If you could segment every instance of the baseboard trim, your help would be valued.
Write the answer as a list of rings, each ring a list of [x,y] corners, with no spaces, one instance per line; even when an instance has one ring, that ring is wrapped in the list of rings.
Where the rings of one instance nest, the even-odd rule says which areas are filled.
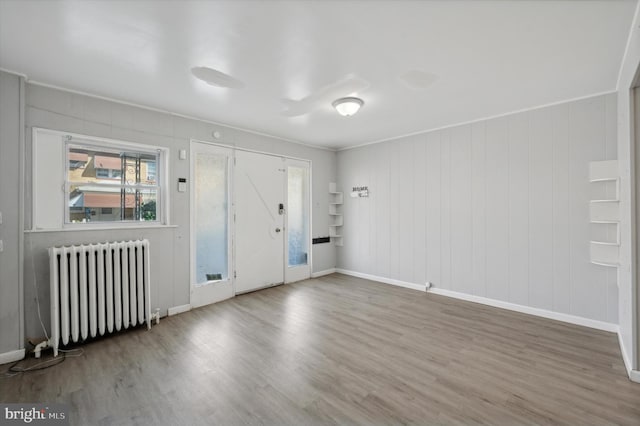
[[[21,360],[25,357],[25,349],[19,349],[21,350],[17,350],[0,354],[0,364],[4,364]]]
[[[407,288],[414,290],[425,292],[427,287],[424,285],[417,284],[404,281],[387,278],[368,274],[353,271],[337,268],[335,272],[360,278],[367,279],[383,283],[397,286]]]
[[[176,315],[182,313],[187,312],[191,310],[191,304],[184,304],[186,305],[182,305],[168,308],[168,312],[167,315],[170,316]]]
[[[332,268],[324,270],[311,273],[311,278],[316,278],[334,273],[336,272],[336,268]]]
[[[605,331],[609,332],[618,333],[619,328],[617,324],[609,323],[568,314],[560,313],[538,308],[531,307],[473,295],[437,288],[432,288],[427,291],[431,293],[454,298],[473,302],[491,306],[546,318]]]
[[[388,278],[337,268],[336,272],[348,275],[420,291],[427,291],[431,293],[505,309],[579,325],[610,332],[618,333],[619,328],[617,324],[609,323],[557,312],[497,300],[469,294],[431,287],[428,291],[426,286]]]
[[[618,334],[618,339],[622,357],[624,365],[626,369],[629,379],[634,382],[640,383],[640,370],[633,370],[633,365],[631,361],[628,356],[624,342],[621,335],[618,330],[617,336]]]

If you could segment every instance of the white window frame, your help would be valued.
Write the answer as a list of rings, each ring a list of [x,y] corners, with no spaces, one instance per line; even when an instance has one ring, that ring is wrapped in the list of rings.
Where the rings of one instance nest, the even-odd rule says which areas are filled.
[[[131,142],[34,127],[32,135],[33,141],[32,178],[33,185],[32,230],[65,230],[135,228],[164,226],[169,224],[169,188],[168,181],[169,149],[162,147]],[[156,221],[142,221],[134,220],[99,222],[71,223],[69,219],[68,193],[69,187],[67,182],[69,163],[67,154],[69,145],[82,146],[99,151],[126,151],[157,155],[156,176],[157,180]],[[57,212],[50,217],[46,217],[48,212]]]

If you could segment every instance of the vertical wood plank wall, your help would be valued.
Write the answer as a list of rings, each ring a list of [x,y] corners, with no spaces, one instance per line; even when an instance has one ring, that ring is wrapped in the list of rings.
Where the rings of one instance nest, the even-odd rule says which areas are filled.
[[[338,183],[345,192],[344,215],[344,246],[338,248],[338,268],[421,285],[428,281],[439,288],[615,324],[618,320],[617,300],[618,296],[615,270],[589,263],[589,202],[592,190],[588,180],[588,161],[616,159],[616,94],[609,94],[347,150],[338,152]],[[350,187],[368,185],[371,195],[367,198],[349,198]]]
[[[21,103],[20,99],[22,87],[20,77],[2,72],[0,72],[0,211],[2,215],[2,223],[0,223],[0,238],[3,242],[3,250],[0,254],[0,329],[0,355],[20,350],[23,346],[23,334],[21,317],[23,313],[21,308],[20,261],[21,238],[20,219],[20,189],[17,180],[21,173],[20,156],[20,115]]]

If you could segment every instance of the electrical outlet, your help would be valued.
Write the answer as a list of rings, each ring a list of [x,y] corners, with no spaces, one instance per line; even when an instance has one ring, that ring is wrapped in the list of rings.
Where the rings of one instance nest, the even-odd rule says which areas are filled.
[[[3,244],[3,240],[0,240],[0,252],[3,252],[4,249]]]
[[[2,223],[2,212],[0,212],[0,226]]]

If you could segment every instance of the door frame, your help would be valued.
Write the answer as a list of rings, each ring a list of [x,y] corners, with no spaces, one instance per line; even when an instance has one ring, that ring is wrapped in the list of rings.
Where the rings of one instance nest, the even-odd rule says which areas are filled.
[[[640,371],[640,261],[638,257],[640,250],[640,178],[640,67],[638,67],[630,91],[630,103],[629,120],[631,125],[630,144],[630,198],[631,220],[630,224],[631,236],[631,263],[632,293],[633,297],[632,304],[632,339],[636,341],[631,350],[632,354],[635,354],[635,360],[631,360],[633,370]]]
[[[232,218],[234,198],[232,172],[233,160],[235,153],[231,147],[211,144],[191,139],[190,143],[189,162],[189,168],[190,184],[188,185],[189,197],[189,212],[190,220],[189,245],[190,249],[189,274],[190,278],[189,283],[190,304],[192,308],[204,306],[224,300],[234,296],[235,290],[233,272],[234,263],[232,258],[234,238],[233,234],[234,230]],[[226,151],[227,157],[227,228],[228,235],[227,242],[227,279],[215,284],[207,284],[209,287],[208,291],[202,291],[201,297],[205,296],[206,300],[196,300],[194,288],[196,284],[196,249],[195,226],[196,217],[195,200],[195,148],[199,145],[207,146],[221,151],[222,152]]]
[[[236,223],[234,219],[236,211],[235,196],[235,160],[237,151],[242,151],[271,156],[301,162],[307,163],[309,172],[308,191],[309,195],[308,200],[309,217],[308,236],[308,277],[300,279],[310,278],[313,270],[313,243],[312,239],[313,231],[313,160],[296,157],[240,147],[232,145],[201,140],[191,137],[190,144],[189,161],[190,169],[189,173],[191,181],[189,186],[190,228],[190,281],[189,285],[191,306],[195,307],[191,299],[191,288],[195,278],[195,240],[194,236],[195,210],[195,198],[193,188],[194,184],[193,149],[194,144],[208,145],[230,150],[228,189],[230,208],[228,219],[230,223],[229,232],[229,255],[230,268],[228,273],[231,286],[231,294],[221,298],[212,303],[237,295],[235,283],[236,259]],[[283,270],[284,284],[294,282],[299,280],[287,280],[288,260],[288,253],[287,248],[288,234],[287,217],[285,217],[285,236]],[[288,168],[285,183],[285,197],[288,208],[288,192],[286,186],[288,182]]]

